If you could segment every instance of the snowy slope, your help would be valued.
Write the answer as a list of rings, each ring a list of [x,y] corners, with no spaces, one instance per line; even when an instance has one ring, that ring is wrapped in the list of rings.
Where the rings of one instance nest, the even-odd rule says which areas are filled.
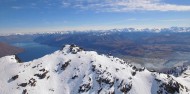
[[[186,94],[190,93],[190,76],[184,78],[184,75],[190,75],[190,71],[186,70],[185,73],[178,77],[175,77],[171,75],[168,75],[155,72],[151,72],[144,68],[138,69],[134,66],[129,64],[118,58],[112,57],[113,56],[100,55],[93,51],[85,51],[81,48],[74,45],[66,45],[63,49],[55,52],[49,55],[47,55],[39,59],[28,62],[23,63],[19,63],[15,56],[7,56],[0,59],[0,94],[61,94],[76,94],[80,93],[87,94],[123,94],[127,93],[132,94],[164,94],[169,93],[173,94],[175,93]]]

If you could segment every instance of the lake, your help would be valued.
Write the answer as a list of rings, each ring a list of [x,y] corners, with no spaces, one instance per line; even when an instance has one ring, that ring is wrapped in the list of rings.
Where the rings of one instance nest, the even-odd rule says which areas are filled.
[[[53,53],[55,51],[61,49],[57,47],[54,47],[50,46],[37,43],[33,42],[28,42],[30,43],[14,43],[11,45],[18,47],[25,49],[23,50],[25,51],[16,55],[24,62],[30,61],[36,59],[37,59],[44,56],[45,55]]]

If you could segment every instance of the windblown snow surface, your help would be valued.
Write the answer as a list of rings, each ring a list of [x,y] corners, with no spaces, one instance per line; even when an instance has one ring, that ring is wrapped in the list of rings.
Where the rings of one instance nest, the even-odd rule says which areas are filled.
[[[134,66],[118,58],[111,56],[104,55],[100,55],[93,51],[85,51],[81,48],[74,45],[66,45],[63,49],[55,52],[51,54],[35,60],[28,62],[20,63],[16,56],[7,56],[0,58],[0,94],[76,94],[80,93],[85,94],[127,94],[125,93],[132,94],[190,94],[190,69],[188,69],[179,76],[175,77],[171,75],[149,71],[145,68],[138,69]]]

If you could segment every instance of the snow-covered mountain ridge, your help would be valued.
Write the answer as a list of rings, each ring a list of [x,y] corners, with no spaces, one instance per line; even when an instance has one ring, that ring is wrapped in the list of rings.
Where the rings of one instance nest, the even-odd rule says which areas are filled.
[[[116,32],[190,32],[190,27],[169,27],[167,28],[140,28],[142,29],[136,28],[126,28],[116,29],[100,30],[77,30],[63,31],[59,31],[43,32],[37,32],[21,33],[15,33],[5,34],[1,34],[0,36],[4,36],[17,35],[39,35],[54,34],[67,34],[82,33],[89,33],[89,32],[93,33],[97,33],[97,32],[102,34],[104,34],[102,35],[111,33]]]
[[[81,48],[74,45],[66,45],[63,49],[55,52],[51,54],[35,60],[28,62],[20,63],[14,55],[0,58],[0,94],[12,94],[14,91],[14,94],[76,94],[80,93],[87,94],[127,94],[125,93],[134,94],[179,94],[186,94],[190,93],[190,70],[188,69],[181,74],[181,76],[177,77],[170,75],[155,72],[151,72],[144,68],[138,69],[134,66],[118,58],[104,55],[100,55],[93,51],[85,51]]]

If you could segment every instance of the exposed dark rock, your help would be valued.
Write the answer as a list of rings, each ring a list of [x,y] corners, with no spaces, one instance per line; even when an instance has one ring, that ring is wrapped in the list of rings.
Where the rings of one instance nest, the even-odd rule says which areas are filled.
[[[49,79],[51,77],[49,76],[46,78]]]
[[[81,93],[89,91],[91,87],[90,83],[86,84],[83,84],[83,85],[79,87],[78,93]]]
[[[141,68],[138,68],[135,70],[141,72],[145,70],[145,67]]]
[[[99,89],[97,93],[100,94],[100,93],[102,89],[103,88]]]
[[[72,54],[76,54],[78,52],[83,51],[83,48],[77,47],[76,45],[72,44],[70,45],[70,49],[69,49]]]
[[[11,78],[12,80],[16,80],[19,76],[20,75],[16,75]]]
[[[176,77],[180,76],[183,72],[184,74],[184,70],[185,72],[188,68],[188,66],[184,64],[184,65],[171,68],[171,69],[165,71],[164,73],[166,74],[170,74]]]
[[[43,69],[45,68],[41,69],[38,71],[43,71],[44,73],[45,69]]]
[[[91,81],[93,79],[89,77],[89,80],[87,81]]]
[[[118,72],[119,68],[116,68],[116,72]]]
[[[16,55],[15,54],[15,59],[16,59],[18,63],[22,63],[21,59]]]
[[[78,77],[78,75],[75,75],[70,79],[74,79]]]
[[[48,90],[54,92],[55,90],[51,88],[51,89]]]
[[[132,87],[132,84],[127,84],[125,85],[119,90],[125,94],[127,94],[127,92],[129,92]]]
[[[23,94],[28,94],[26,89],[24,89],[22,93]]]
[[[131,68],[134,70],[138,69],[134,66]]]
[[[107,94],[116,94],[114,93],[116,92],[112,91]]]
[[[92,65],[92,70],[94,73],[96,66],[96,65]]]
[[[167,83],[162,83],[159,87],[160,89],[156,92],[159,94],[160,94],[164,91],[163,90],[167,91],[167,93],[174,94],[175,93],[179,93],[180,89],[180,88],[184,88],[184,86],[179,83],[175,81],[172,80]],[[186,88],[185,88],[186,90],[188,89]]]
[[[36,82],[38,82],[33,78],[30,79],[28,84],[32,86],[36,86]]]
[[[36,66],[31,67],[34,68],[36,68]]]
[[[10,80],[9,78],[8,82],[11,82],[15,80],[20,76],[18,75],[13,76]]]
[[[121,87],[124,81],[123,79],[118,87],[119,89]]]
[[[66,63],[61,66],[61,70],[65,70],[67,66],[68,66],[71,61],[70,59],[69,61],[65,62]]]
[[[156,71],[152,69],[152,70],[149,71],[151,72],[156,72]]]
[[[27,83],[22,83],[17,86],[19,86],[26,87],[27,85]]]
[[[155,78],[156,81],[158,82],[162,81],[160,80]]]
[[[100,69],[101,67],[101,65],[99,64]]]
[[[136,72],[131,72],[132,76],[135,76],[136,74]]]
[[[114,82],[111,81],[111,79],[105,78],[103,78],[99,77],[98,80],[96,80],[99,84],[100,85],[103,83],[110,85],[110,87],[113,86]]]
[[[47,71],[42,74],[37,74],[33,75],[36,76],[40,79],[44,79],[45,78],[47,73],[49,72]]]

